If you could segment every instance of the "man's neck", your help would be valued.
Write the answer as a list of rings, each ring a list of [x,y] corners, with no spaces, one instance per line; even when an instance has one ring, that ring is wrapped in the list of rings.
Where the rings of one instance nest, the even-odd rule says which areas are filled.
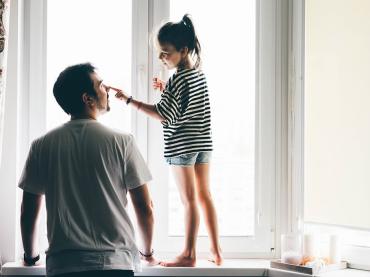
[[[82,114],[84,115],[73,115],[71,116],[71,120],[86,119],[96,120],[96,117],[92,115],[86,114]]]

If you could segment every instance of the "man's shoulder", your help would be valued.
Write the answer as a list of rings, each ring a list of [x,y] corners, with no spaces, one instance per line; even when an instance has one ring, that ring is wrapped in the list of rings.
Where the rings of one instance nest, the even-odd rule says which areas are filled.
[[[85,124],[76,124],[73,122],[68,122],[57,127],[49,131],[43,135],[37,138],[33,141],[33,145],[46,144],[53,141],[57,140],[58,141],[63,138],[69,137],[70,134],[75,132],[78,133],[81,131],[80,135],[84,134],[84,138],[95,141],[104,140],[119,142],[125,145],[131,144],[134,139],[133,135],[129,133],[116,129],[104,125],[99,122],[95,121],[85,122]]]
[[[101,140],[115,144],[119,144],[125,147],[132,145],[132,144],[134,140],[134,136],[130,133],[104,125],[99,122],[96,122],[89,125],[89,131],[90,133],[88,137],[92,140],[95,141],[101,141]]]
[[[56,127],[48,131],[44,134],[34,139],[32,143],[33,145],[37,145],[49,139],[49,138],[54,136],[61,132],[61,129],[62,131],[64,125],[62,125],[57,127]]]
[[[107,126],[100,123],[98,123],[94,125],[92,129],[93,132],[100,133],[102,136],[107,137],[118,138],[124,141],[129,141],[133,139],[133,135],[127,132],[122,131],[118,129]]]

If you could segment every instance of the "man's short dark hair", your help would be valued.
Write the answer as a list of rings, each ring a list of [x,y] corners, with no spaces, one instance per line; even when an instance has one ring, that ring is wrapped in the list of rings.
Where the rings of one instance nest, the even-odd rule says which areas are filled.
[[[72,115],[77,115],[82,113],[84,109],[84,103],[82,100],[82,96],[84,92],[94,97],[97,97],[94,87],[93,81],[91,78],[90,74],[95,72],[95,67],[90,63],[82,63],[84,64],[79,64],[68,67],[60,73],[54,85],[53,89],[53,93],[56,100],[61,107],[67,114]]]

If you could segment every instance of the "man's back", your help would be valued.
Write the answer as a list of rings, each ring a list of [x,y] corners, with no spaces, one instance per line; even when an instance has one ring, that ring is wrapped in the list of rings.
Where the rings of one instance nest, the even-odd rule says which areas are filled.
[[[19,186],[26,191],[37,194],[45,194],[47,213],[49,248],[47,252],[47,264],[48,276],[70,271],[73,266],[73,271],[107,269],[133,269],[131,265],[139,263],[138,253],[134,239],[134,231],[126,210],[127,200],[126,194],[128,190],[138,187],[150,180],[151,176],[139,152],[131,135],[125,135],[107,128],[94,120],[85,119],[73,120],[50,132],[33,143],[27,163],[22,177]]]

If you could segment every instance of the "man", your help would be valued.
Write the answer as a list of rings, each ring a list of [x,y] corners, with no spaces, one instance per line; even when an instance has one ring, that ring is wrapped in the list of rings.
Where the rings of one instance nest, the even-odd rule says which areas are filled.
[[[23,189],[23,196],[21,212],[21,230],[24,249],[24,264],[33,265],[40,258],[37,246],[37,223],[43,194],[45,196],[47,215],[47,224],[49,247],[46,253],[46,271],[48,276],[133,276],[133,272],[140,264],[140,257],[152,265],[157,263],[153,256],[152,245],[153,226],[154,222],[150,196],[146,182],[151,181],[151,175],[136,145],[132,135],[123,134],[105,127],[96,121],[98,117],[109,110],[109,87],[104,84],[90,63],[69,66],[60,74],[54,85],[53,92],[58,103],[65,112],[71,116],[71,120],[33,142],[18,186]],[[127,212],[127,192],[129,192],[135,210],[143,244],[141,251],[136,247],[133,227]]]

